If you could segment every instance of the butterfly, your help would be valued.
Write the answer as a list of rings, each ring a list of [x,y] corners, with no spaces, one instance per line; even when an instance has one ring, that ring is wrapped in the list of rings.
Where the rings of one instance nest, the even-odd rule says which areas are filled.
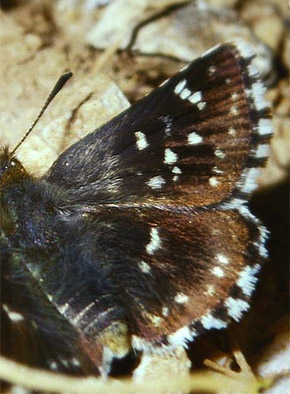
[[[265,89],[253,62],[254,56],[250,48],[243,42],[220,45],[208,51],[159,87],[104,125],[74,144],[58,157],[46,175],[39,179],[28,174],[18,159],[6,148],[0,152],[1,232],[1,298],[2,354],[33,366],[73,373],[109,374],[113,359],[122,359],[132,350],[146,353],[169,352],[179,346],[185,346],[206,330],[226,328],[231,321],[238,321],[250,307],[250,298],[255,288],[260,267],[267,257],[266,242],[267,230],[249,210],[248,201],[254,189],[259,168],[266,164],[272,130],[269,106],[264,97]]]

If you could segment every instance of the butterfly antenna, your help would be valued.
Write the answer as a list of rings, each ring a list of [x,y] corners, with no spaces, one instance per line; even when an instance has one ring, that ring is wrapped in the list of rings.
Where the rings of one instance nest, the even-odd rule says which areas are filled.
[[[73,73],[71,72],[66,72],[59,78],[49,95],[46,100],[40,112],[35,120],[31,126],[20,141],[13,150],[10,154],[12,156],[29,135],[49,105],[50,103],[58,93],[63,87],[68,80],[72,77]]]

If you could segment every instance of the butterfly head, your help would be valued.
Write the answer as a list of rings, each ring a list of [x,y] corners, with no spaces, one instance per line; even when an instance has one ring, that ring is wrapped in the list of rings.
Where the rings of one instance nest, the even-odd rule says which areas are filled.
[[[15,157],[10,154],[7,148],[6,148],[1,152],[0,153],[0,190],[7,184],[16,182],[26,177],[27,173],[24,168],[19,161]]]

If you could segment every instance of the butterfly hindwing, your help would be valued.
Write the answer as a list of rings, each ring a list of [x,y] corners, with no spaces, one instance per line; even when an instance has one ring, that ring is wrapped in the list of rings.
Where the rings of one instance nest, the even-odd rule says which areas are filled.
[[[83,207],[77,218],[68,219],[67,213],[59,212],[59,220],[63,223],[52,228],[59,231],[58,239],[61,247],[57,254],[57,264],[52,265],[52,259],[43,261],[40,268],[38,255],[22,251],[31,276],[37,275],[41,280],[38,284],[39,288],[31,293],[31,278],[25,281],[25,276],[18,280],[29,295],[25,301],[24,290],[5,291],[11,298],[3,301],[7,308],[15,314],[21,312],[24,324],[29,321],[36,340],[41,340],[47,367],[72,371],[87,365],[92,368],[86,357],[90,358],[100,369],[104,362],[104,348],[109,346],[114,357],[124,356],[132,347],[139,350],[157,349],[161,347],[184,344],[206,329],[226,327],[230,319],[238,320],[249,307],[249,298],[253,290],[259,268],[265,257],[263,253],[263,228],[255,218],[235,210],[198,209],[182,208],[174,210],[155,208],[109,206],[100,208]],[[5,283],[16,285],[11,277],[1,273]],[[113,335],[119,347],[114,346],[108,336]],[[22,294],[19,300],[15,298],[17,294]]]
[[[111,272],[113,283],[112,293],[117,292],[117,302],[124,312],[133,340],[133,346],[142,350],[159,345],[173,344],[178,339],[182,343],[200,333],[201,329],[224,328],[230,319],[238,320],[249,307],[248,301],[257,280],[256,276],[265,257],[259,250],[263,228],[254,218],[247,218],[236,211],[229,210],[219,211],[201,208],[197,210],[184,209],[178,212],[168,210],[112,207],[96,213],[96,227],[104,220],[104,226],[110,216],[109,223],[101,238],[100,250],[110,250],[103,263]],[[188,330],[184,335],[176,334],[181,328]]]

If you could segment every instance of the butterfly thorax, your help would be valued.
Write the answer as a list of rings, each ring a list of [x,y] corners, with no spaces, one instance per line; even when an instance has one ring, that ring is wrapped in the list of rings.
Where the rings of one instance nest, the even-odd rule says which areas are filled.
[[[59,237],[55,227],[54,215],[53,214],[56,198],[51,187],[43,182],[30,176],[22,165],[19,160],[9,155],[8,150],[4,150],[0,155],[0,227],[1,231],[0,244],[1,250],[7,253],[2,253],[1,260],[1,264],[7,257],[12,267],[26,271],[31,259],[31,255],[36,254],[37,256],[35,267],[53,263],[47,260],[47,256],[55,250],[59,241]]]
[[[9,238],[9,234],[14,233],[16,228],[16,225],[18,218],[16,214],[15,216],[9,208],[10,203],[12,202],[10,196],[14,194],[13,189],[17,190],[19,186],[24,180],[29,178],[28,174],[22,165],[19,160],[9,154],[8,148],[4,148],[0,153],[0,223],[1,235],[0,240],[2,253],[6,244],[7,247],[7,242]],[[2,257],[3,259],[3,252]]]

